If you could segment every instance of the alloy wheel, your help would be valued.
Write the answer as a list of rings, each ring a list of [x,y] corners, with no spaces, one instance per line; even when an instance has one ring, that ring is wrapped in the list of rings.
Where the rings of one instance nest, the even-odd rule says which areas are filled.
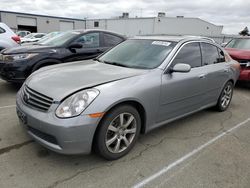
[[[227,108],[227,107],[230,103],[232,95],[232,91],[233,91],[231,84],[228,84],[224,89],[222,94],[221,101],[221,105],[223,108]]]
[[[130,113],[121,113],[112,120],[108,127],[105,139],[105,142],[106,146],[111,153],[120,153],[127,149],[133,141],[135,137],[137,129],[137,126],[135,117]]]

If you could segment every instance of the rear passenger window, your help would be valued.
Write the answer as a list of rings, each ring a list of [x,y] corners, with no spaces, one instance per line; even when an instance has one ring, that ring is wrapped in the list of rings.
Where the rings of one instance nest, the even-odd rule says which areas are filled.
[[[114,46],[122,42],[123,40],[123,39],[117,36],[105,33],[103,34],[104,38],[104,45],[108,47]]]
[[[5,30],[4,29],[0,27],[0,34],[3,33],[5,33]]]
[[[216,46],[206,43],[201,43],[202,55],[202,59],[203,65],[208,65],[215,64],[220,62],[220,59],[218,49]]]
[[[183,63],[188,64],[192,67],[190,68],[200,67],[201,65],[201,56],[200,47],[199,43],[195,42],[196,43],[191,43],[187,44],[183,47],[181,49],[173,61],[171,65],[171,67],[178,63]]]

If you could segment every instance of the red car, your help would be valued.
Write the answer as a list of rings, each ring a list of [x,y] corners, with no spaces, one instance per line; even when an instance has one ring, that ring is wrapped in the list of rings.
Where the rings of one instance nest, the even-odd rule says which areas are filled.
[[[246,82],[250,83],[250,37],[242,37],[240,38],[236,38],[231,40],[225,47],[226,50],[230,55],[233,59],[239,62],[241,66],[241,70],[240,75],[238,80],[241,81],[248,81]]]

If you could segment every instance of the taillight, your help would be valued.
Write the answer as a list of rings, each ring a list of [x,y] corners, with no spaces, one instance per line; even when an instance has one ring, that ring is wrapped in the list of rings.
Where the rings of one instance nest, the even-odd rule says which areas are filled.
[[[19,36],[12,36],[11,38],[16,42],[17,42],[19,45],[21,41]]]

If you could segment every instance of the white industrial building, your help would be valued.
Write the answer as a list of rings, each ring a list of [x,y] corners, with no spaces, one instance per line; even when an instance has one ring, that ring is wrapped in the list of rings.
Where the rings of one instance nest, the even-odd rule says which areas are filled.
[[[27,30],[33,32],[42,32],[46,33],[54,31],[63,31],[77,29],[81,29],[85,28],[85,20],[81,19],[77,19],[58,17],[42,15],[31,14],[15,12],[4,11],[0,11],[0,22],[3,22],[9,26],[13,31],[22,30]]]
[[[101,29],[114,31],[125,35],[130,37],[136,35],[163,35],[192,35],[215,36],[219,36],[222,32],[223,26],[219,26],[203,20],[198,18],[187,18],[182,16],[172,17],[166,17],[164,13],[159,13],[157,17],[151,17],[129,18],[128,13],[123,13],[123,15],[117,18],[103,19],[78,19],[58,17],[30,14],[14,12],[4,11],[0,11],[0,22],[4,22],[11,28],[15,31],[18,30],[29,30],[33,32],[40,32],[63,31],[77,29]]]
[[[165,17],[163,13],[157,16],[159,17],[133,18],[125,17],[123,16],[119,18],[109,19],[92,19],[86,21],[86,27],[89,29],[99,29],[110,30],[118,32],[128,36],[141,35],[163,35],[161,34],[168,35],[194,35],[213,36],[217,36],[221,35],[224,26],[218,26],[198,18],[186,18],[182,16],[172,17]]]

